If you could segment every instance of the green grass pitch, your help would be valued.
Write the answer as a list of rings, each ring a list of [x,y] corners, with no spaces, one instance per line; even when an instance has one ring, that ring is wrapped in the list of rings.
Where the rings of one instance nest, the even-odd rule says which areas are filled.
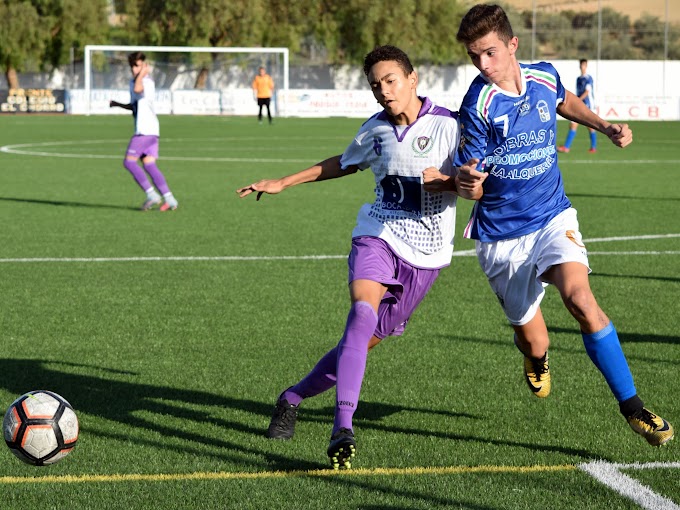
[[[679,441],[655,450],[629,429],[604,381],[585,354],[576,322],[568,315],[554,289],[548,289],[543,308],[551,333],[552,396],[542,401],[532,397],[522,378],[521,357],[512,344],[511,332],[471,252],[473,243],[461,238],[471,203],[459,200],[456,255],[415,314],[403,337],[388,339],[371,353],[355,423],[358,445],[355,470],[337,475],[327,469],[326,449],[332,421],[334,391],[303,403],[294,440],[273,442],[263,437],[277,393],[303,376],[339,339],[347,316],[346,259],[357,210],[374,195],[371,171],[336,180],[299,186],[276,196],[238,200],[235,189],[257,180],[289,174],[343,151],[362,122],[358,119],[276,119],[274,126],[258,125],[255,118],[161,117],[161,167],[181,206],[171,213],[137,211],[145,198],[121,164],[132,126],[131,117],[1,116],[0,121],[0,296],[0,412],[25,391],[48,388],[66,397],[74,407],[82,424],[79,444],[65,460],[49,468],[24,466],[6,448],[0,451],[0,507],[4,509],[292,508],[401,509],[642,508],[634,496],[647,487],[662,509],[680,505]],[[600,135],[598,154],[587,154],[587,130],[579,131],[571,153],[559,156],[566,189],[578,212],[593,271],[590,282],[601,306],[616,324],[640,394],[650,408],[680,427],[680,339],[677,301],[680,294],[680,122],[634,123],[635,144],[619,151]],[[604,484],[578,467],[595,461],[618,474],[616,485]],[[561,122],[558,142],[562,142],[568,123]]]

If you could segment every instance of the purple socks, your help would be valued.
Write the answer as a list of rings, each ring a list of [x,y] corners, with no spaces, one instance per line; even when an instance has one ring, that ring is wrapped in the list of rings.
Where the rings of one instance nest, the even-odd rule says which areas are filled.
[[[336,407],[333,433],[342,428],[352,429],[352,417],[358,405],[359,395],[365,370],[369,342],[373,335],[378,322],[378,316],[369,303],[360,301],[353,304],[350,310],[344,335],[338,345],[325,354],[312,370],[298,383],[283,392],[282,396],[289,404],[297,406],[305,399],[320,394],[337,385]]]
[[[162,195],[164,195],[170,191],[163,174],[162,173],[157,166],[155,161],[144,164],[144,169],[141,168],[136,161],[125,158],[123,164],[126,169],[130,172],[137,183],[145,192],[152,187],[147,177],[146,172],[150,176],[155,186]]]
[[[359,396],[366,365],[368,345],[378,323],[378,316],[369,303],[360,301],[352,304],[344,335],[338,346],[335,419],[333,433],[342,428],[352,429],[352,417],[358,405]]]
[[[137,163],[137,161],[131,160],[125,158],[123,163],[124,167],[130,172],[137,183],[145,192],[152,187],[144,171]]]

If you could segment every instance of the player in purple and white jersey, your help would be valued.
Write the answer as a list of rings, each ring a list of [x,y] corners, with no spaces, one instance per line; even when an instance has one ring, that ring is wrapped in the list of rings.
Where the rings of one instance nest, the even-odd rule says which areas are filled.
[[[656,447],[673,438],[673,429],[667,421],[647,410],[638,395],[615,328],[598,304],[589,286],[589,267],[586,249],[582,241],[575,210],[565,194],[556,154],[557,114],[603,133],[619,148],[632,143],[632,132],[626,124],[611,124],[595,114],[577,96],[565,90],[556,69],[549,63],[521,64],[515,59],[518,41],[503,9],[496,5],[479,4],[471,8],[461,21],[457,39],[464,44],[472,62],[482,73],[471,83],[461,106],[461,144],[454,163],[476,158],[489,177],[483,182],[483,194],[474,207],[465,235],[475,239],[478,259],[515,333],[515,343],[524,356],[524,370],[527,383],[537,397],[546,397],[550,391],[548,356],[549,336],[540,307],[546,285],[553,284],[558,290],[566,307],[579,324],[586,351],[607,382],[631,428]]]
[[[594,91],[594,81],[591,75],[587,73],[588,60],[582,58],[579,62],[581,75],[576,79],[576,96],[583,101],[589,109],[594,110],[595,106]],[[572,121],[564,145],[557,147],[558,152],[568,153],[569,152],[577,131],[578,123]],[[597,145],[596,130],[593,128],[589,128],[591,146],[588,152],[593,153],[597,152]]]
[[[130,103],[126,104],[111,100],[110,107],[120,107],[132,111],[135,124],[135,131],[128,145],[123,165],[128,170],[147,197],[141,208],[144,212],[159,206],[161,211],[176,210],[179,204],[170,189],[163,174],[156,164],[159,154],[159,123],[154,109],[155,85],[149,74],[149,69],[144,52],[134,52],[127,56],[133,78],[130,81]],[[141,157],[144,169],[140,168],[138,161]],[[146,174],[152,178],[153,186],[149,180]]]
[[[392,46],[381,46],[372,51],[365,57],[364,70],[374,95],[384,110],[366,121],[344,153],[330,158],[307,169],[280,179],[258,181],[237,191],[242,198],[256,191],[258,200],[263,193],[275,194],[293,185],[347,176],[370,167],[375,177],[375,201],[360,208],[353,234],[349,261],[349,288],[351,304],[344,333],[338,345],[329,351],[301,381],[281,392],[267,434],[270,438],[289,439],[293,436],[298,406],[305,399],[319,394],[336,386],[335,420],[327,453],[334,468],[350,468],[356,447],[352,418],[358,404],[368,351],[388,335],[401,335],[409,318],[431,287],[442,268],[451,264],[457,195],[478,200],[485,174],[474,169],[474,163],[454,169],[452,162],[459,140],[457,115],[416,94],[418,78],[406,53]],[[443,176],[452,177],[454,182],[458,173],[467,175],[466,183],[460,187],[451,186],[454,193],[442,192]]]

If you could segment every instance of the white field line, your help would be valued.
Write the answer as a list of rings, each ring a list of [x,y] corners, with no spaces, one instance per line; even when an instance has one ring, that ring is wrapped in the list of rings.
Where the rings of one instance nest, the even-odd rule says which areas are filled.
[[[27,258],[0,258],[0,263],[32,263],[55,262],[81,262],[85,263],[96,262],[138,262],[161,261],[215,261],[230,262],[253,261],[269,261],[324,260],[331,260],[346,259],[347,254],[340,254],[336,255],[310,255],[288,256],[173,256],[161,257],[157,256],[149,257],[49,257]],[[598,255],[621,256],[631,255],[640,256],[680,255],[680,251],[589,251],[588,255]],[[639,240],[678,238],[680,234],[662,234],[658,235],[651,235],[587,239],[585,242],[605,242]],[[475,256],[475,250],[454,251],[454,257],[466,257]]]
[[[68,263],[75,262],[87,263],[128,262],[148,262],[199,261],[217,262],[278,261],[293,261],[310,260],[314,261],[333,260],[344,260],[349,255],[345,255],[291,256],[181,256],[157,257],[71,257],[13,258],[0,258],[0,263],[46,263],[55,262]],[[669,255],[680,255],[680,251],[638,251],[634,252],[589,252],[588,255],[601,255],[620,256],[631,255],[640,256],[644,255],[648,256]],[[455,252],[456,257],[470,257],[476,255],[473,250]]]
[[[13,144],[0,146],[0,152],[11,154],[43,157],[89,159],[120,159],[121,155],[109,155],[83,154],[63,152],[52,152],[37,150],[33,148],[94,144],[127,143],[127,141],[109,140],[90,140]],[[226,157],[209,157],[191,156],[187,157],[171,156],[163,156],[163,160],[178,161],[223,162],[282,163],[286,162],[299,163],[308,163],[309,159],[238,158]],[[675,165],[680,164],[680,160],[598,160],[597,163],[612,163],[622,165],[647,164],[666,164]],[[215,138],[213,139],[201,139],[201,141],[213,141],[217,143],[223,143],[227,141],[242,141],[244,138]],[[562,162],[568,164],[593,164],[592,158],[584,160],[574,160]],[[183,141],[197,141],[193,139],[163,139],[164,142]],[[281,139],[294,140],[295,138],[281,137]],[[306,139],[298,138],[301,142]]]
[[[611,463],[603,461],[595,461],[590,463],[580,464],[578,467],[606,486],[625,497],[630,499],[646,510],[680,510],[680,506],[669,499],[655,492],[645,485],[621,472],[622,469],[636,470],[651,469],[680,469],[680,462],[662,463],[663,462],[625,464]]]

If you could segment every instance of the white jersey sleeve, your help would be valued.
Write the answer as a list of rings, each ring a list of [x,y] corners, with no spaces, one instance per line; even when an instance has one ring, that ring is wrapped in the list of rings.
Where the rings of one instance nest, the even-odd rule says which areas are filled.
[[[423,98],[423,106],[416,121],[400,130],[390,122],[384,111],[370,118],[362,127],[341,158],[342,169],[355,165],[362,169],[371,168],[375,177],[375,201],[362,207],[358,215],[353,237],[368,236],[378,237],[386,241],[397,255],[414,266],[426,268],[439,268],[450,264],[453,248],[456,195],[449,193],[429,193],[424,191],[422,173],[427,167],[435,167],[445,174],[453,176],[454,168],[452,162],[459,140],[458,115],[444,108],[433,105],[429,99]]]
[[[155,111],[154,103],[155,95],[155,83],[148,75],[142,79],[143,91],[139,94],[134,92],[134,79],[130,81],[130,92],[132,109],[135,122],[135,135],[148,135],[159,136],[159,123]]]

